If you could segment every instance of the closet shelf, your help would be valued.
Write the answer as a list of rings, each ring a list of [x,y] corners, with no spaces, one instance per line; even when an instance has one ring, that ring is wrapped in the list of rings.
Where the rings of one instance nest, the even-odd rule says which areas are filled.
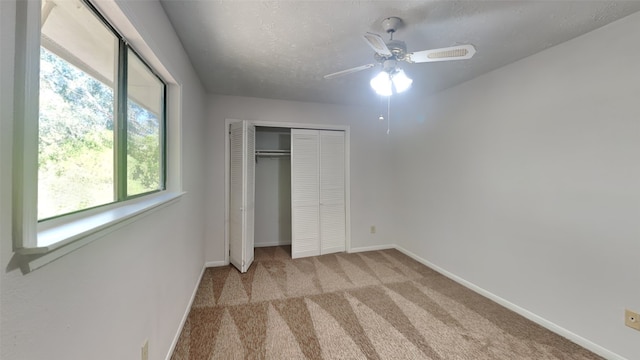
[[[255,153],[256,156],[290,156],[290,150],[256,150]]]

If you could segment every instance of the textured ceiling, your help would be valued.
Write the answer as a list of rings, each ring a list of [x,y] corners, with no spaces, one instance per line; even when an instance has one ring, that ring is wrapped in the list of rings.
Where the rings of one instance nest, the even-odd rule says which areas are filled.
[[[228,1],[160,0],[207,91],[218,94],[317,102],[352,104],[364,104],[381,100],[369,87],[369,81],[376,73],[376,68],[330,80],[323,79],[323,75],[373,62],[373,52],[361,37],[366,31],[375,32],[387,39],[380,25],[381,20],[390,16],[402,17],[405,25],[395,33],[394,39],[406,41],[409,52],[472,43],[478,50],[471,60],[401,65],[413,80],[412,95],[433,93],[455,85],[573,38],[640,10],[640,1],[345,1]]]

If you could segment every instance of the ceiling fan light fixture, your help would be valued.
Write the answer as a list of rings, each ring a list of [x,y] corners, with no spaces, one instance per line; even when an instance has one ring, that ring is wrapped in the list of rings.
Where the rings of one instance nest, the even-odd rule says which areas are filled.
[[[408,77],[402,69],[392,70],[392,73],[383,70],[370,81],[370,84],[376,93],[382,96],[391,96],[393,93],[394,88],[396,93],[400,93],[409,89],[412,84],[413,80]]]
[[[403,70],[401,69],[400,69],[392,75],[392,81],[397,94],[406,91],[412,84],[413,80],[407,76]]]
[[[390,74],[384,71],[382,71],[370,81],[370,84],[376,93],[382,96],[392,96],[392,80]]]

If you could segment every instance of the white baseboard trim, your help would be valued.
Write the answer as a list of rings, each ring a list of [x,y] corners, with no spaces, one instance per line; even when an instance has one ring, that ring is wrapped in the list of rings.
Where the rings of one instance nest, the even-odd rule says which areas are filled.
[[[177,332],[173,340],[165,359],[170,360],[172,356],[178,341],[188,317],[198,289],[204,273],[206,267],[204,265],[198,278],[193,291],[187,307],[185,312],[182,318]]]
[[[280,246],[284,246],[291,245],[291,242],[264,242],[260,243],[254,243],[254,247],[267,247]]]
[[[210,261],[205,263],[205,268],[214,267],[220,267],[224,266],[229,265],[229,263],[222,260],[220,261]]]
[[[395,248],[399,251],[465,287],[507,308],[549,330],[609,360],[627,360],[627,359],[568,330],[554,323],[539,316],[532,312],[510,302],[464,279],[459,277],[405,249],[396,245]]]
[[[371,251],[384,250],[397,248],[398,247],[394,244],[386,244],[382,245],[376,245],[372,246],[360,247],[352,248],[347,251],[349,253],[355,253],[360,252]]]

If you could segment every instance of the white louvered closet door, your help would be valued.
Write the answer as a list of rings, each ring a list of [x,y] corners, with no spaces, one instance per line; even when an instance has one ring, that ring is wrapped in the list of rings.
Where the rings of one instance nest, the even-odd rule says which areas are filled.
[[[346,227],[345,204],[345,136],[343,131],[320,131],[320,165],[319,169],[320,185],[320,250],[321,254],[325,254],[345,251]]]
[[[246,131],[246,150],[245,154],[246,174],[245,186],[246,218],[245,226],[246,234],[244,245],[244,265],[241,271],[243,273],[247,271],[254,259],[254,238],[255,216],[255,126],[249,124],[245,121],[243,121]]]
[[[320,255],[319,192],[319,132],[314,130],[291,129],[291,189],[292,215],[292,258]]]
[[[230,171],[229,228],[229,252],[230,262],[243,273],[247,271],[254,259],[254,205],[255,127],[245,121],[230,124]]]

